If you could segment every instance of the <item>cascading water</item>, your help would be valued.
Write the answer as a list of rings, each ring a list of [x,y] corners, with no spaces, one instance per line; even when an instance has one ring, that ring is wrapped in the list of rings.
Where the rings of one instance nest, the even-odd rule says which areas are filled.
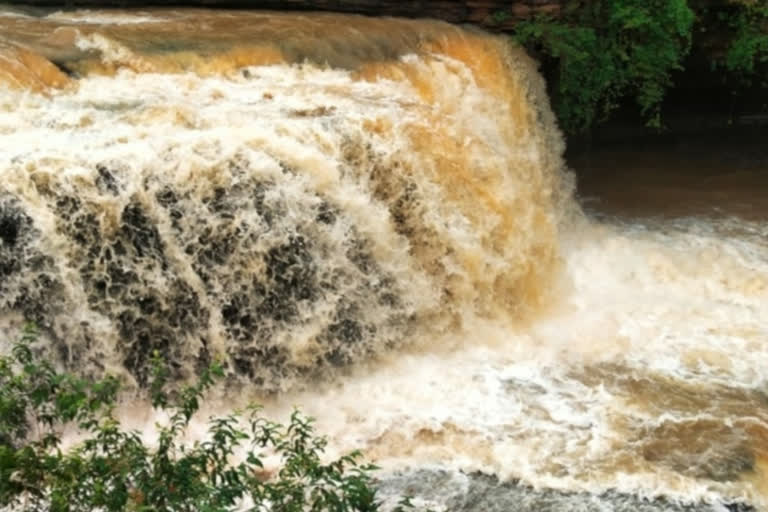
[[[746,502],[768,508],[768,395],[764,392],[768,357],[768,251],[763,224],[731,219],[623,224],[590,220],[579,213],[561,157],[563,146],[534,63],[501,38],[436,22],[321,15],[173,10],[46,13],[7,10],[0,12],[0,324],[6,340],[28,319],[43,330],[42,345],[72,370],[116,373],[141,386],[152,351],[162,352],[182,380],[218,357],[230,375],[227,400],[207,405],[213,412],[255,397],[277,418],[297,404],[317,419],[337,451],[361,449],[390,473],[381,486],[386,494],[413,493],[455,510],[678,510],[678,503]],[[135,427],[153,423],[149,407],[137,417],[135,403],[124,420]],[[495,504],[473,498],[484,487]]]

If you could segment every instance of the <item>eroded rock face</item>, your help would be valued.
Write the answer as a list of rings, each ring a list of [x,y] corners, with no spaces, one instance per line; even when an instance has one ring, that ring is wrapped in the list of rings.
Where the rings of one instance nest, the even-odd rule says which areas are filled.
[[[28,320],[33,321],[42,326],[49,326],[51,317],[58,311],[62,284],[56,275],[53,258],[40,250],[35,244],[41,234],[35,226],[33,220],[23,209],[21,204],[13,197],[0,193],[0,309],[10,309],[22,313]]]
[[[598,494],[570,492],[547,489],[534,489],[516,481],[500,482],[497,477],[479,473],[470,474],[424,469],[399,474],[382,480],[378,489],[390,505],[396,502],[402,496],[413,496],[416,503],[428,508],[457,512],[671,512],[755,512],[754,508],[746,503],[682,504],[664,497],[648,499],[633,495],[610,491]]]
[[[158,186],[154,194],[125,194],[130,179],[120,167],[96,166],[89,175],[93,184],[79,189],[79,195],[49,185],[41,196],[48,218],[36,220],[50,230],[36,226],[31,207],[8,195],[0,199],[0,288],[4,302],[2,310],[18,312],[41,327],[47,337],[62,338],[54,344],[64,360],[80,368],[103,368],[104,358],[122,366],[142,385],[147,379],[151,355],[159,352],[171,365],[176,377],[183,378],[211,363],[214,343],[230,372],[266,389],[276,390],[298,374],[308,376],[322,372],[322,368],[347,365],[375,349],[373,340],[394,343],[407,324],[407,309],[400,300],[397,286],[371,255],[369,243],[357,233],[352,220],[311,190],[288,198],[287,184],[278,180],[253,178],[259,172],[242,162],[230,166],[242,179],[230,185],[213,187],[198,195],[171,183]],[[61,324],[79,299],[88,319],[80,318],[80,333]],[[102,330],[102,337],[117,336],[114,345],[98,351],[89,329]],[[290,179],[294,171],[284,167],[276,173]],[[307,346],[300,348],[290,342],[297,339]],[[94,317],[110,325],[98,327]],[[296,330],[310,333],[296,336]]]

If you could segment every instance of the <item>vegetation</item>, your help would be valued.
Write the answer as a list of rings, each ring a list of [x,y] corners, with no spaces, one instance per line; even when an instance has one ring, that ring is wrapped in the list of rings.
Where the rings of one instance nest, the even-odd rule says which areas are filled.
[[[684,0],[598,0],[568,11],[561,20],[539,19],[521,23],[518,27],[516,36],[524,45],[531,46],[558,60],[559,68],[553,101],[561,123],[567,131],[581,131],[611,112],[622,98],[628,95],[633,96],[651,126],[660,126],[660,106],[665,90],[672,84],[671,73],[680,68],[682,59],[689,52],[694,15]]]
[[[721,31],[732,35],[721,57],[713,62],[713,68],[723,68],[731,75],[735,75],[742,84],[753,85],[753,81],[757,79],[761,87],[768,87],[768,3],[756,0],[743,0],[728,3],[715,9],[708,8],[702,9],[702,17],[708,20],[708,24],[718,26]]]
[[[768,4],[761,0],[725,0],[718,2],[707,0],[573,0],[564,6],[564,12],[557,18],[543,16],[518,23],[513,36],[531,51],[541,56],[549,70],[553,105],[562,127],[568,132],[581,132],[609,116],[621,102],[629,98],[635,102],[649,127],[662,128],[661,105],[667,91],[673,85],[675,72],[683,69],[685,59],[693,47],[708,46],[707,54],[712,55],[713,68],[737,79],[740,84],[768,86],[765,81],[768,58]],[[504,20],[504,12],[493,15],[495,20]],[[717,34],[720,39],[712,40],[712,34]]]
[[[259,417],[259,408],[250,408],[247,413],[210,419],[207,439],[187,445],[181,440],[203,397],[222,373],[215,365],[201,375],[196,383],[172,394],[166,390],[168,372],[160,360],[154,358],[150,390],[153,407],[168,413],[169,421],[157,426],[157,446],[147,446],[137,431],[123,431],[113,414],[120,385],[113,377],[92,381],[57,372],[50,363],[35,356],[33,349],[34,331],[28,328],[8,357],[0,357],[0,507],[29,511],[126,511],[157,512],[184,511],[207,512],[237,510],[295,512],[302,511],[367,512],[379,509],[371,474],[375,466],[360,464],[361,454],[353,453],[327,464],[320,460],[327,441],[315,435],[312,420],[295,411],[286,427]],[[86,438],[72,449],[61,449],[61,429],[75,425]],[[281,459],[281,467],[273,476],[265,472],[262,460],[263,453],[277,453]],[[397,510],[411,507],[405,499]]]

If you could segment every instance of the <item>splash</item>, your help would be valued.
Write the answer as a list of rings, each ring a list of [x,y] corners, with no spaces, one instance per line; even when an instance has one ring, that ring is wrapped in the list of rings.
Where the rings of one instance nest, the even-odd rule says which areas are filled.
[[[286,417],[294,404],[320,419],[319,430],[330,433],[338,450],[363,449],[376,463],[400,475],[386,481],[385,488],[423,497],[433,509],[482,510],[490,495],[513,511],[523,503],[558,510],[723,510],[723,502],[744,502],[766,509],[766,427],[768,423],[766,330],[762,320],[768,312],[768,269],[762,225],[736,220],[718,222],[690,219],[676,224],[574,222],[560,238],[565,266],[557,297],[546,311],[522,330],[480,320],[466,333],[455,332],[437,340],[435,345],[461,348],[400,351],[383,362],[360,368],[340,386],[328,385],[310,392],[294,393],[268,402],[268,410],[277,417]],[[375,407],[360,406],[360,396],[375,398]],[[483,483],[489,473],[505,484]]]

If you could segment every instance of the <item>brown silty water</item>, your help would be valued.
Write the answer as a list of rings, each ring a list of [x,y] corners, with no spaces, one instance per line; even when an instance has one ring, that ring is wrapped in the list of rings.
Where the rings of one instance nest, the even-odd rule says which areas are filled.
[[[768,331],[768,254],[764,208],[726,207],[761,200],[754,190],[765,183],[757,169],[712,171],[705,178],[740,182],[719,212],[709,207],[710,186],[690,187],[702,175],[678,171],[678,162],[646,165],[630,151],[600,158],[603,170],[584,174],[581,193],[589,214],[583,213],[562,157],[563,145],[534,62],[503,38],[438,22],[317,14],[188,10],[25,12],[0,12],[0,326],[9,337],[25,319],[37,321],[44,334],[40,344],[71,369],[116,373],[141,386],[149,354],[158,349],[172,362],[176,377],[186,380],[215,356],[225,361],[231,378],[228,399],[210,403],[211,412],[256,397],[278,418],[296,404],[315,417],[337,452],[359,448],[388,471],[434,466],[456,474],[478,470],[533,486],[598,495],[609,490],[640,496],[668,495],[673,501],[718,503],[742,500],[767,509]],[[135,403],[124,421],[140,428],[155,421],[148,407],[137,417]]]

